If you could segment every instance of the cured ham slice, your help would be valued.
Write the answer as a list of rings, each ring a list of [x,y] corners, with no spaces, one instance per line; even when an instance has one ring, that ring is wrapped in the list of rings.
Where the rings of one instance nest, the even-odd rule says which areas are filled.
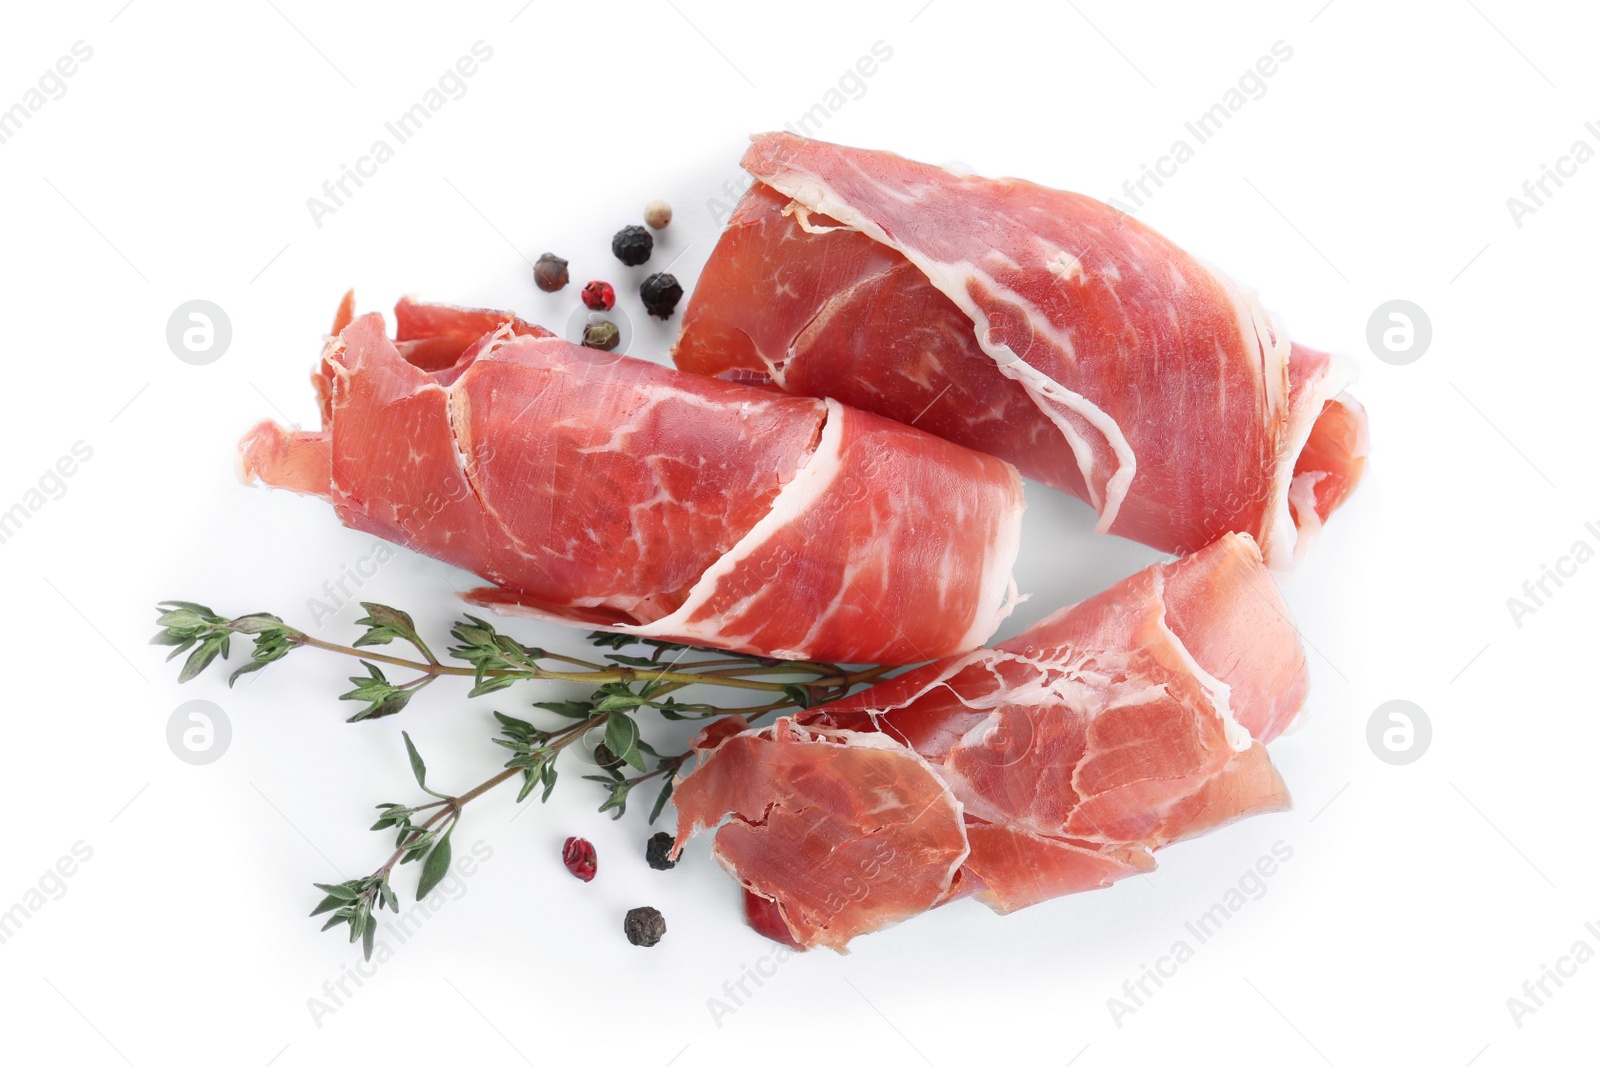
[[[248,476],[329,500],[343,522],[477,573],[495,584],[467,595],[475,603],[535,617],[776,657],[883,663],[917,662],[982,645],[1016,601],[1011,571],[1019,546],[1022,493],[1018,472],[1001,461],[833,401],[791,397],[576,346],[505,313],[401,301],[393,341],[377,313],[354,317],[346,304],[314,378],[324,414],[322,431],[298,431],[263,422],[240,444]]]
[[[943,900],[969,851],[960,804],[934,770],[918,754],[881,733],[805,728],[787,717],[765,732],[746,732],[725,741],[716,754],[679,789],[680,835],[704,807],[702,800],[716,797],[714,819],[732,816],[717,834],[716,857],[756,895],[780,900],[783,917],[797,944],[842,949],[851,937],[888,926],[925,911]]]
[[[742,200],[697,284],[673,358],[681,368],[711,375],[763,376],[793,394],[832,397],[1009,460],[1028,475],[1088,501],[1099,514],[1098,528],[1175,552],[1193,552],[1229,531],[1252,534],[1274,567],[1290,563],[1359,481],[1367,446],[1365,412],[1344,390],[1354,376],[1352,363],[1293,343],[1253,296],[1124,213],[1090,198],[1013,179],[984,179],[900,158],[779,133],[757,135],[742,164],[757,180]]]
[[[1152,852],[1251,814],[1285,809],[1290,799],[1264,748],[1301,710],[1309,681],[1299,638],[1252,538],[1231,533],[1196,554],[1140,572],[1093,598],[1057,612],[1010,641],[925,665],[855,695],[764,728],[720,727],[696,738],[701,761],[676,787],[679,849],[695,832],[718,826],[713,854],[757,899],[746,906],[753,923],[803,946],[842,947],[852,938],[954,898],[972,894],[1002,913],[1154,869]],[[864,842],[870,842],[883,870],[857,868]]]

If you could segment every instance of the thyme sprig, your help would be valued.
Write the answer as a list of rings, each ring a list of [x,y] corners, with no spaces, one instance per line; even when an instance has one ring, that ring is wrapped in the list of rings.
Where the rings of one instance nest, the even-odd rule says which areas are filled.
[[[404,710],[414,695],[443,676],[470,678],[469,698],[501,692],[521,681],[559,681],[593,686],[588,698],[531,702],[531,707],[566,724],[545,726],[494,710],[501,733],[491,740],[511,754],[498,772],[456,796],[429,787],[425,762],[407,733],[401,733],[414,778],[427,799],[413,804],[382,802],[373,830],[395,832],[389,859],[367,876],[338,883],[315,883],[324,896],[311,915],[331,914],[323,929],[344,925],[370,959],[380,910],[400,911],[391,877],[397,866],[420,863],[416,897],[420,901],[449,874],[452,836],[466,805],[507,782],[519,780],[518,804],[537,791],[547,801],[557,783],[560,752],[594,733],[601,737],[596,762],[603,773],[583,776],[606,787],[599,811],[622,817],[636,786],[661,779],[648,819],[653,824],[670,799],[677,774],[693,753],[661,754],[642,737],[638,717],[645,709],[667,720],[700,720],[739,713],[752,723],[771,713],[802,709],[842,697],[858,686],[879,681],[891,667],[871,667],[854,671],[829,663],[786,661],[606,632],[589,635],[601,658],[591,661],[525,645],[481,619],[467,614],[453,625],[446,657],[465,665],[443,662],[423,639],[411,615],[386,605],[363,602],[362,632],[349,646],[328,642],[288,625],[280,617],[262,611],[230,618],[192,601],[168,601],[158,605],[158,632],[151,643],[172,647],[168,660],[188,652],[178,681],[195,679],[218,659],[227,660],[234,636],[252,641],[250,660],[227,676],[229,685],[304,646],[355,658],[366,669],[339,698],[363,703],[350,722],[387,717]],[[689,686],[712,686],[771,698],[764,705],[728,707],[681,699],[674,694]],[[398,642],[410,645],[420,660],[369,650]],[[392,682],[383,667],[411,672],[411,677]]]
[[[607,688],[609,707],[654,706],[669,718],[722,714],[724,710],[708,704],[683,704],[655,699],[684,685],[703,684],[760,692],[783,693],[800,706],[835,698],[855,685],[881,677],[883,667],[851,672],[832,664],[780,660],[609,633],[590,635],[598,649],[612,649],[601,662],[584,660],[521,644],[483,620],[468,614],[452,626],[451,635],[458,643],[446,653],[469,666],[443,664],[419,635],[409,614],[381,604],[362,603],[368,614],[356,623],[366,629],[350,646],[327,642],[288,625],[278,616],[260,611],[228,619],[193,601],[166,601],[157,606],[159,631],[150,643],[172,646],[169,660],[186,651],[190,653],[178,677],[181,683],[197,677],[218,658],[227,660],[233,636],[253,638],[251,661],[229,674],[230,687],[243,675],[262,669],[303,646],[358,658],[368,674],[350,677],[353,688],[339,697],[367,705],[347,721],[386,717],[404,709],[414,694],[442,676],[472,677],[471,698],[497,692],[521,681],[546,680],[585,683]],[[421,661],[362,650],[399,639],[415,647]],[[396,685],[378,664],[412,670],[416,676]],[[614,651],[637,645],[654,651],[647,657]],[[802,683],[774,680],[784,676],[812,676]],[[640,682],[651,689],[634,692]],[[663,664],[664,655],[677,653]]]

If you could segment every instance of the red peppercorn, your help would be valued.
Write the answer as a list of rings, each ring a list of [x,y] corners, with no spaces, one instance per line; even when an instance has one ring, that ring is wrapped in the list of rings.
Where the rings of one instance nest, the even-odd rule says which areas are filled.
[[[585,306],[591,310],[600,311],[610,310],[614,306],[615,300],[615,293],[611,284],[603,281],[592,281],[584,286],[581,292],[581,297]]]
[[[566,840],[563,850],[563,863],[570,872],[581,881],[588,882],[594,878],[597,870],[597,856],[594,846],[586,840],[578,837],[570,837]]]

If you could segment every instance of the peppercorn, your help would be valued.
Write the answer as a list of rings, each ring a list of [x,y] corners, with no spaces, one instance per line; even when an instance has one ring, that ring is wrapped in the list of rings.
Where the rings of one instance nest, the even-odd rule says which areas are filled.
[[[664,200],[656,199],[647,204],[643,214],[646,222],[652,229],[659,230],[665,228],[672,220],[672,209]]]
[[[664,832],[658,832],[647,841],[646,855],[647,863],[654,870],[669,870],[675,867],[678,861],[669,857],[674,844],[674,839],[671,834]]]
[[[666,932],[666,925],[663,917],[657,909],[646,906],[631,909],[626,915],[624,923],[624,931],[630,943],[636,946],[651,947],[658,943]]]
[[[620,342],[620,332],[614,323],[605,320],[588,323],[584,329],[582,342],[584,346],[607,351],[613,351]]]
[[[610,310],[615,304],[615,293],[613,288],[609,283],[602,281],[592,281],[585,285],[580,294],[583,304],[591,310],[600,311]]]
[[[640,289],[641,298],[648,313],[653,316],[665,319],[669,318],[683,295],[683,289],[672,273],[655,273],[644,280]]]
[[[612,252],[624,265],[633,266],[646,262],[650,257],[653,247],[653,238],[645,228],[635,225],[630,225],[617,232],[612,241]]]
[[[543,291],[554,292],[563,289],[568,283],[568,261],[551,253],[543,253],[534,265],[534,277],[536,285]]]
[[[602,742],[596,746],[593,754],[596,764],[603,769],[612,769],[621,766],[625,761],[621,758],[616,756],[608,746]]]
[[[569,837],[565,842],[562,856],[564,865],[575,877],[584,882],[589,882],[594,878],[597,871],[597,857],[595,847],[587,840],[577,837]]]

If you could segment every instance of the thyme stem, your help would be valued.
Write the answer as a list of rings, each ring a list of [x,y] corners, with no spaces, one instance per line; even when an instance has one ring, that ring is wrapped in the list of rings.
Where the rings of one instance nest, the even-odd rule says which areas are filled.
[[[822,665],[811,663],[782,664],[769,666],[726,667],[715,671],[673,670],[657,671],[647,668],[609,668],[604,665],[547,652],[543,657],[585,667],[583,671],[553,671],[537,667],[522,669],[493,669],[482,672],[485,678],[508,677],[600,684],[651,681],[681,685],[708,684],[759,691],[782,692],[792,683],[770,682],[747,679],[744,675],[798,675],[822,670]],[[479,673],[473,668],[418,661],[329,642],[295,631],[295,643],[356,658],[410,669],[430,677],[447,676],[476,677]],[[809,681],[808,685],[828,687],[852,685],[876,679],[888,667],[874,667],[860,671],[827,674]],[[709,662],[718,665],[740,661],[714,660]],[[689,667],[699,667],[705,664],[694,662]]]
[[[449,797],[421,807],[417,811],[435,807],[441,808],[420,825],[418,833],[430,830],[445,820],[455,821],[459,819],[462,809],[470,802],[523,773],[523,767],[511,767],[504,769],[458,796]],[[610,713],[602,713],[590,717],[554,735],[546,747],[553,753],[561,750],[586,733],[605,722]],[[404,847],[396,849],[375,874],[387,876],[407,851]]]

